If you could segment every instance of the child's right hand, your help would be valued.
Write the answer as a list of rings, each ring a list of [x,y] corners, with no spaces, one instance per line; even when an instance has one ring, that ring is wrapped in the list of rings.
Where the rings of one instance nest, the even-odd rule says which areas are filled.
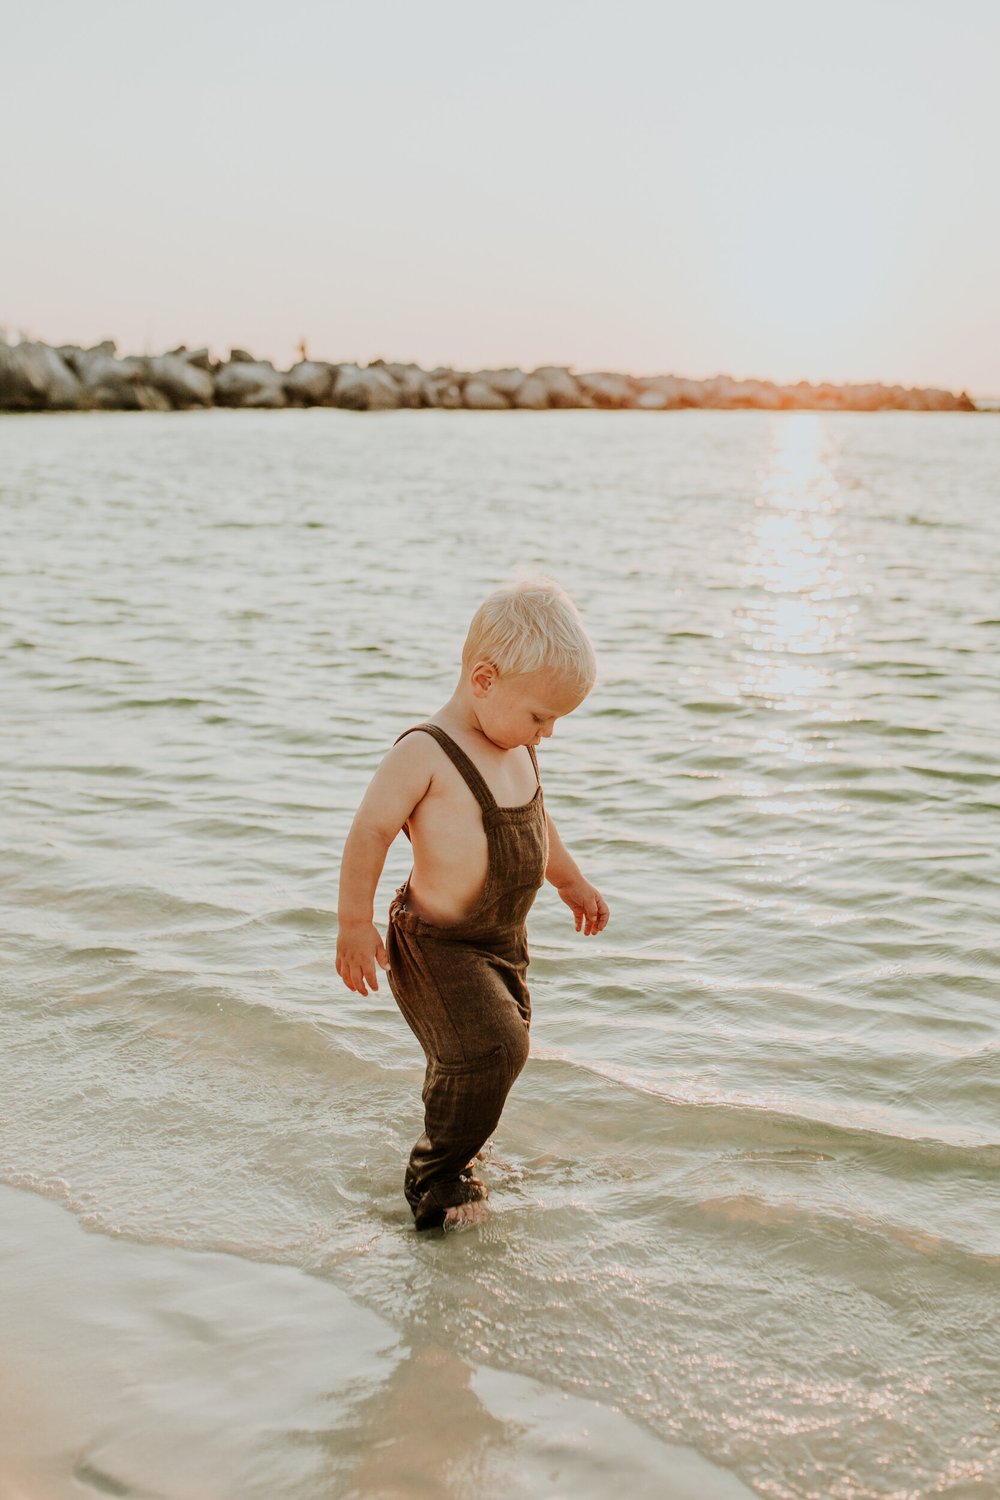
[[[368,985],[373,990],[378,991],[376,962],[387,972],[389,966],[383,941],[373,921],[340,923],[338,934],[336,954],[336,971],[349,989],[364,996],[368,994]]]

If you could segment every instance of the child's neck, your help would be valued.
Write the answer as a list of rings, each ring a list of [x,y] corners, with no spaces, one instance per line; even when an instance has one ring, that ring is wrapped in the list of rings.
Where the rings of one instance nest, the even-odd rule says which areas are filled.
[[[511,753],[490,739],[482,729],[476,709],[476,700],[465,684],[461,682],[451,697],[436,714],[436,719],[443,722],[443,727],[451,726],[467,733],[477,741],[497,754]]]

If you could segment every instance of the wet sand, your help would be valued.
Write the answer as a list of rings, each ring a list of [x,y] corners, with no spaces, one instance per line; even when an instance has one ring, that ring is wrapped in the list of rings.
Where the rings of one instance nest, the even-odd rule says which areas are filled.
[[[293,1268],[131,1241],[88,1231],[63,1207],[34,1193],[0,1188],[0,1270],[5,1341],[0,1399],[0,1495],[4,1500],[78,1500],[83,1493],[179,1500],[336,1495],[368,1500],[465,1494],[470,1483],[509,1497],[573,1496],[603,1500],[621,1486],[633,1497],[663,1497],[666,1485],[673,1500],[745,1500],[753,1492],[690,1449],[668,1446],[616,1412],[525,1378],[470,1364],[440,1345],[405,1346],[388,1324],[326,1281]]]

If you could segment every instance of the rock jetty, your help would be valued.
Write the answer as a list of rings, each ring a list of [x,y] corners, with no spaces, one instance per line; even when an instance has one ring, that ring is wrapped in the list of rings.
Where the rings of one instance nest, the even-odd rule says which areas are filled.
[[[723,375],[699,381],[668,374],[639,377],[615,372],[576,372],[566,367],[545,366],[529,371],[512,368],[465,371],[440,366],[428,372],[416,365],[375,361],[365,367],[304,358],[286,372],[240,348],[231,349],[228,360],[213,360],[207,348],[190,350],[183,346],[159,355],[119,356],[111,339],[88,349],[74,345],[52,346],[27,339],[10,345],[0,339],[0,411],[133,410],[163,411],[214,406],[270,408],[325,406],[360,411],[431,408],[479,410],[622,409],[665,411],[688,408],[840,411],[974,411],[976,406],[965,392],[873,384],[777,384],[760,380],[739,380]]]

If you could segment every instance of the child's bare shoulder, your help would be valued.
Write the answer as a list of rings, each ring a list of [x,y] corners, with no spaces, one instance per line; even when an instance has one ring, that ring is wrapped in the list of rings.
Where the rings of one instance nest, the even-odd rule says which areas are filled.
[[[420,782],[426,789],[440,765],[440,750],[435,740],[427,733],[414,731],[406,733],[391,746],[380,763],[378,774],[380,778],[407,782],[410,786]]]
[[[428,735],[412,734],[404,737],[391,746],[379,764],[362,801],[359,817],[382,832],[391,840],[417,805],[431,789],[437,767],[433,758],[435,745]]]
[[[448,756],[434,735],[416,727],[412,732],[406,732],[389,748],[376,773],[376,781],[393,788],[394,795],[404,792],[416,802],[432,791],[437,791],[450,796],[454,791],[455,774]]]

